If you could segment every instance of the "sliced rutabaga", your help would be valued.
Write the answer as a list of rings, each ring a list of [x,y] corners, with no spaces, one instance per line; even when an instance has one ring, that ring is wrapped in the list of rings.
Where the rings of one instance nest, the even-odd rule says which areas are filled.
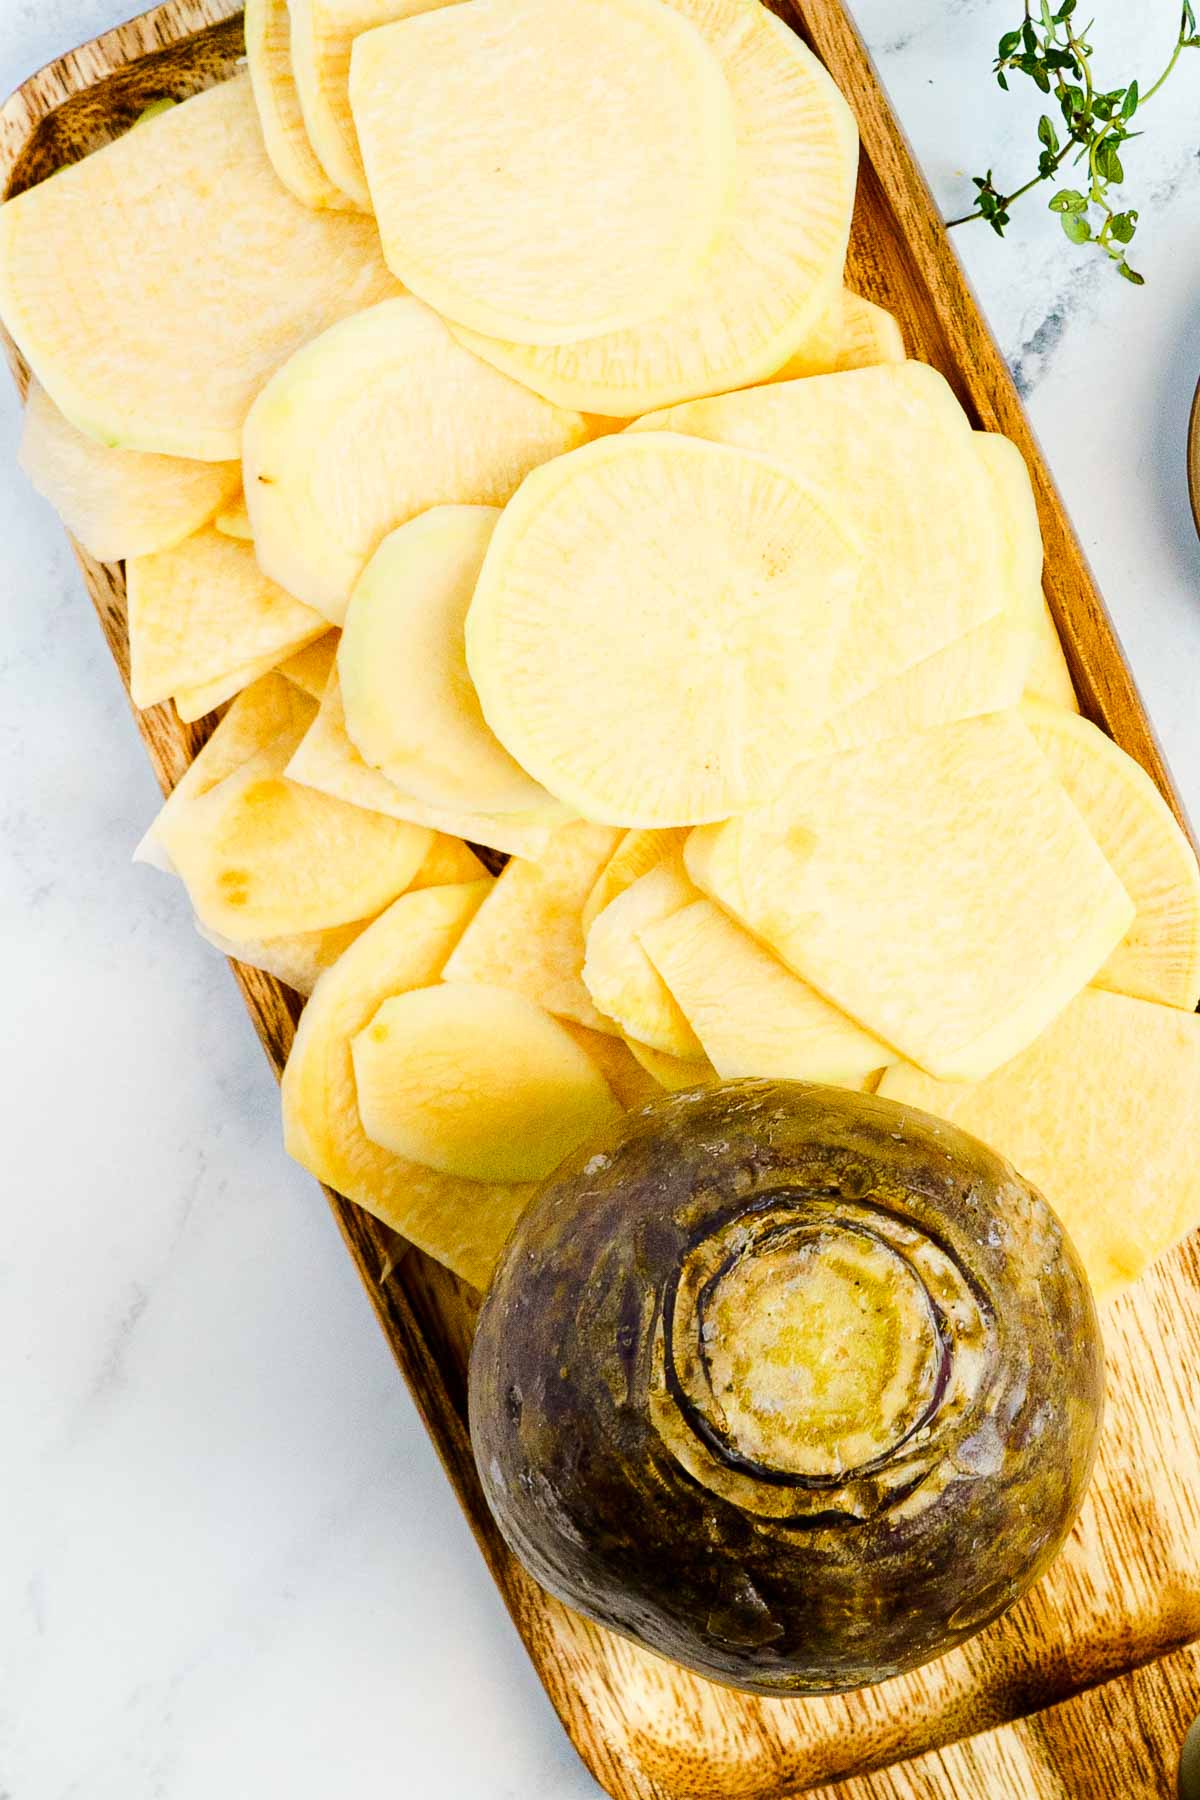
[[[536,1181],[544,1179],[565,1156],[618,1116],[621,1109],[596,1063],[558,1020],[533,1002],[505,987],[445,983],[388,998],[351,1043],[358,1109],[365,1134],[379,1146],[444,1173],[484,1181]]]
[[[474,0],[468,11],[442,6],[361,37],[352,51],[350,92],[356,130],[387,262],[403,283],[446,316],[479,331],[532,344],[564,343],[637,324],[663,311],[704,279],[735,175],[735,127],[730,88],[715,50],[682,10],[652,0]]]
[[[503,506],[529,470],[583,442],[589,430],[579,414],[560,410],[489,366],[458,343],[438,315],[416,298],[403,297],[366,310],[310,342],[280,368],[262,390],[247,420],[243,446],[245,493],[258,557],[266,573],[336,624],[342,623],[355,581],[388,532],[432,506],[451,503]]]
[[[426,1168],[370,1141],[358,1111],[352,1044],[390,997],[436,984],[453,946],[489,889],[488,880],[404,894],[365,931],[318,983],[302,1015],[281,1085],[286,1149],[315,1176],[372,1213],[479,1288],[487,1284],[496,1255],[533,1191],[531,1185],[476,1182]]]
[[[832,674],[831,711],[848,705],[985,622],[1027,602],[1023,563],[1005,555],[999,509],[1003,503],[963,410],[942,375],[922,363],[906,362],[772,384],[680,405],[638,420],[630,433],[678,432],[765,454],[817,489],[833,507],[848,507],[866,556],[865,572]]]
[[[582,923],[585,935],[600,912],[636,881],[681,850],[688,834],[686,828],[671,828],[663,830],[636,830],[625,833],[609,861],[604,867],[583,908]]]
[[[971,1085],[936,1081],[905,1064],[888,1070],[879,1092],[949,1120],[995,1148],[1040,1189],[1063,1222],[1082,1259],[1098,1299],[1109,1299],[1135,1280],[1157,1256],[1200,1223],[1200,1171],[1195,1150],[1200,1122],[1200,1016],[1089,986],[1039,1039],[985,1080]]]
[[[557,403],[624,419],[685,399],[768,380],[821,326],[840,288],[856,184],[858,133],[849,108],[826,71],[799,38],[763,8],[738,0],[669,0],[674,10],[700,30],[723,67],[733,104],[736,138],[734,184],[724,224],[697,285],[659,316],[643,324],[552,347],[521,344],[455,327],[479,354]]]
[[[709,900],[698,897],[677,911],[644,926],[639,933],[641,945],[722,1079],[752,1076],[821,1081],[854,1087],[893,1060],[893,1052],[823,998]]]
[[[583,904],[618,843],[618,833],[605,827],[579,822],[560,828],[537,860],[515,858],[509,862],[446,965],[445,979],[512,988],[551,1013],[594,1029],[616,1033],[616,1026],[597,1011],[582,980],[585,946],[581,918]]]
[[[486,879],[406,893],[365,930],[318,983],[302,1016],[282,1084],[285,1142],[290,1153],[321,1180],[372,1213],[476,1287],[486,1288],[497,1255],[534,1190],[533,1184],[448,1173],[448,1165],[482,1171],[507,1154],[539,1169],[567,1138],[615,1118],[621,1105],[641,1104],[646,1086],[619,1043],[558,1020],[508,988],[483,1000],[476,986],[439,987],[448,959],[492,889]],[[466,1108],[451,1076],[464,1070],[477,1104]],[[388,1147],[402,1142],[441,1168]],[[486,1004],[492,1024],[490,1037],[479,1030]],[[377,1025],[384,1028],[383,1042],[370,1037]],[[360,1112],[359,1080],[367,1103]]]
[[[1101,987],[1194,1011],[1200,1002],[1200,874],[1196,854],[1159,790],[1141,767],[1098,728],[1074,712],[1030,700],[1023,713],[1033,735],[1137,907],[1132,927],[1094,978]]]
[[[293,598],[261,572],[252,547],[207,526],[170,549],[129,559],[126,569],[131,666],[131,692],[136,705],[144,707],[237,674],[253,664],[253,673],[240,686],[280,661],[325,634],[328,625],[321,615]]]
[[[365,212],[372,209],[350,105],[349,82],[352,47],[357,37],[389,22],[433,9],[447,0],[287,0],[291,23],[290,62],[305,131],[325,176],[350,204]]]
[[[684,851],[690,877],[837,1007],[913,1063],[946,1080],[981,1079],[1029,1044],[1098,971],[1128,930],[1135,912],[1132,902],[1016,709],[884,742],[870,748],[800,765],[774,803],[739,820],[693,833]]]
[[[828,711],[831,673],[854,606],[864,563],[845,500],[838,511],[782,465],[752,453],[668,432],[606,437],[527,477],[494,532],[466,621],[467,660],[486,720],[503,745],[546,789],[584,817],[624,826],[665,827],[723,818],[769,796]]]
[[[319,710],[294,753],[286,771],[289,778],[341,800],[396,819],[422,825],[508,855],[536,860],[546,852],[554,831],[549,824],[531,822],[508,815],[474,814],[430,806],[404,791],[379,770],[364,761],[347,733],[340,684],[335,666],[322,691]]]
[[[449,811],[513,816],[528,823],[562,822],[566,810],[530,777],[501,746],[484,721],[466,664],[464,625],[484,556],[500,513],[486,505],[432,507],[387,536],[355,585],[338,654],[338,666],[348,734],[365,761],[423,804]]]
[[[702,1054],[701,1042],[641,942],[641,931],[698,897],[684,870],[680,849],[635,881],[600,912],[587,931],[583,981],[600,1011],[619,1026],[623,1034],[650,1048],[684,1060],[697,1060]]]
[[[342,802],[287,779],[284,773],[296,741],[287,734],[158,825],[157,836],[186,886],[197,917],[208,930],[231,939],[254,939],[326,929],[371,917],[411,885],[432,845],[432,831]]]
[[[1029,475],[1019,450],[1011,441],[994,433],[973,433],[973,449],[989,477],[1004,594],[1003,609],[918,662],[885,679],[869,693],[832,714],[808,748],[808,755],[828,754],[983,713],[1002,710],[1019,703],[1028,679],[1043,601],[1041,592],[1042,542]]]
[[[221,83],[169,109],[0,207],[0,317],[47,392],[78,429],[121,448],[213,461],[235,460],[241,453],[241,428],[255,394],[277,365],[326,326],[398,291],[381,255],[373,220],[308,208],[281,186],[264,148],[248,74]]]
[[[116,448],[76,430],[36,380],[29,390],[17,460],[37,491],[54,506],[68,530],[89,554],[102,561],[117,561],[168,549],[206,524],[240,492],[240,468],[235,462],[201,462]]]
[[[352,209],[354,202],[329,178],[314,149],[304,122],[294,74],[291,47],[292,17],[287,0],[245,0],[245,36],[247,61],[267,153],[281,182],[299,201],[312,208]]]

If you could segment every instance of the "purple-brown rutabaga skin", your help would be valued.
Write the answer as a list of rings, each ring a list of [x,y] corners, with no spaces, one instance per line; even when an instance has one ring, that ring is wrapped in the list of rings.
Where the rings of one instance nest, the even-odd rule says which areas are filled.
[[[944,1653],[1002,1612],[1044,1571],[1071,1526],[1091,1471],[1102,1409],[1103,1353],[1092,1298],[1078,1258],[1046,1202],[1002,1159],[956,1127],[889,1100],[811,1084],[748,1080],[662,1098],[562,1165],[532,1204],[506,1248],[482,1312],[471,1364],[470,1415],[476,1458],[489,1502],[508,1543],[537,1580],[579,1612],[717,1681],[762,1694],[817,1694],[878,1682]],[[788,1413],[792,1394],[815,1396],[810,1414]],[[846,1397],[872,1396],[859,1417]]]

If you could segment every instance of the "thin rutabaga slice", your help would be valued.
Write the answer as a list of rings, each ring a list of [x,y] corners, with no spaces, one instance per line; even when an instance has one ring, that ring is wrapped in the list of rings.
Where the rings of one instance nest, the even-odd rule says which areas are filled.
[[[185,691],[195,690],[253,664],[251,679],[267,669],[326,632],[326,622],[320,614],[300,603],[261,572],[252,547],[207,526],[169,549],[129,559],[126,569],[131,666],[131,692],[136,705],[143,708]]]
[[[241,74],[170,108],[0,207],[0,316],[42,385],[76,427],[110,445],[207,461],[229,461],[241,455],[241,427],[255,395],[274,368],[326,326],[398,291],[383,261],[373,220],[305,206],[280,184],[264,147],[249,77]]]
[[[962,721],[799,766],[772,805],[733,822],[692,833],[684,852],[691,878],[832,1003],[908,1060],[945,1080],[979,1080],[1030,1043],[1096,974],[1130,927],[1135,907],[1016,709]]]
[[[1099,728],[1076,713],[1043,702],[1027,701],[1022,711],[1032,734],[1135,904],[1136,914],[1129,931],[1094,978],[1096,985],[1194,1012],[1200,1003],[1200,867],[1193,847],[1149,774]]]
[[[297,90],[291,54],[291,17],[288,0],[245,0],[245,26],[246,56],[265,145],[278,179],[305,205],[315,208],[351,209],[355,203],[328,177],[308,135]]]
[[[733,101],[736,138],[734,185],[723,228],[696,286],[655,319],[618,331],[555,346],[521,344],[456,327],[467,342],[489,361],[560,404],[624,419],[686,399],[767,380],[811,338],[841,286],[856,184],[858,143],[854,116],[825,69],[796,34],[762,7],[743,0],[668,0],[669,5],[701,32],[722,65]]]
[[[529,823],[560,822],[566,810],[523,771],[487,728],[467,669],[464,632],[465,619],[499,511],[487,506],[444,506],[431,508],[393,531],[374,554],[353,590],[337,658],[348,734],[365,761],[419,801],[450,812],[514,816]]]
[[[831,711],[848,705],[1020,601],[1012,589],[1013,566],[1005,559],[996,512],[995,490],[966,415],[945,379],[926,364],[910,361],[759,386],[666,409],[636,421],[629,433],[680,432],[767,455],[819,490],[837,508],[848,508],[865,549],[866,569],[832,677]]]
[[[725,214],[735,166],[734,114],[728,83],[713,48],[684,12],[654,0],[473,0],[469,8],[441,7],[381,28],[357,40],[351,57],[350,102],[386,258],[396,276],[442,314],[484,333],[532,344],[562,344],[635,325],[660,313],[700,282]]]
[[[389,22],[436,8],[448,0],[287,0],[291,23],[290,60],[301,115],[308,139],[324,173],[348,203],[367,213],[372,209],[350,104],[349,81],[352,46],[358,37]]]
[[[623,826],[664,827],[720,819],[768,797],[828,712],[831,671],[856,600],[863,559],[845,508],[836,511],[780,464],[747,452],[679,435],[650,433],[605,437],[528,477],[494,532],[466,622],[467,663],[489,727],[524,769],[562,802],[586,818]]]
[[[581,415],[556,408],[460,346],[437,314],[414,297],[401,297],[359,313],[305,345],[267,382],[248,415],[243,446],[245,496],[259,562],[269,575],[336,625],[342,623],[354,584],[388,532],[432,506],[451,503],[502,506],[532,468],[584,442],[589,430]]]
[[[432,807],[410,795],[364,761],[347,733],[338,673],[334,667],[321,694],[320,707],[294,753],[286,771],[291,779],[331,796],[399,820],[417,824],[511,856],[536,859],[548,850],[554,827],[506,815],[473,814]]]
[[[111,447],[75,429],[36,380],[30,386],[17,460],[37,491],[55,507],[65,526],[89,554],[101,561],[117,561],[168,549],[207,523],[241,490],[238,464],[201,462]]]

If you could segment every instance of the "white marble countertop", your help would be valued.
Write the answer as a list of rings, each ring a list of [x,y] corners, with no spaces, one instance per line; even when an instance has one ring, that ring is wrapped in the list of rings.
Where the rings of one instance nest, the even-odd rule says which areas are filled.
[[[362,1800],[377,1793],[423,1800],[568,1800],[598,1793],[559,1731],[459,1514],[316,1188],[280,1149],[275,1088],[224,966],[193,932],[181,890],[129,858],[157,800],[153,782],[62,532],[12,467],[18,408],[0,383],[0,536],[5,629],[0,651],[0,950],[8,1198],[0,1270],[0,1439],[6,1447],[0,1506],[0,1800]],[[1136,259],[1149,284],[1139,292],[1068,243],[1039,197],[1025,203],[1003,245],[976,223],[956,240],[1017,375],[1186,797],[1200,815],[1200,555],[1186,501],[1183,448],[1191,391],[1200,372],[1200,169],[1195,132],[1200,52],[1156,100],[1147,139],[1126,158],[1143,223]],[[855,0],[855,10],[941,204],[962,211],[972,171],[1025,169],[1038,109],[1033,92],[1004,100],[988,75],[996,38],[1020,18],[1020,0]],[[0,0],[0,89],[6,92],[41,62],[123,18],[132,0]],[[1157,69],[1174,37],[1175,0],[1096,0],[1103,72],[1113,83]]]

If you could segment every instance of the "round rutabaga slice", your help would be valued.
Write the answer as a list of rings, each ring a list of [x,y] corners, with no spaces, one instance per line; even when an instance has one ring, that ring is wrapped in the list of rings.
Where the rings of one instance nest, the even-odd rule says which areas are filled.
[[[309,140],[326,177],[346,196],[346,202],[368,212],[372,210],[351,110],[348,88],[352,45],[357,37],[389,22],[444,5],[448,0],[287,0],[291,26],[290,57],[303,123]]]
[[[251,546],[207,526],[168,549],[129,559],[126,567],[132,698],[140,709],[232,677],[234,685],[220,694],[221,700],[322,634],[326,624],[319,613],[295,600],[261,572]]]
[[[433,844],[433,831],[350,805],[288,779],[284,773],[295,744],[287,734],[156,826],[156,835],[188,892],[199,921],[209,930],[231,939],[257,939],[322,930],[371,917],[411,885]]]
[[[486,726],[466,666],[464,622],[499,511],[485,506],[435,506],[392,532],[374,554],[354,589],[337,658],[348,734],[362,757],[409,795],[427,805],[453,811],[517,816],[533,823],[564,819],[566,811],[513,760]]]
[[[734,184],[721,230],[698,283],[666,310],[640,325],[554,346],[525,345],[456,327],[465,342],[506,372],[562,405],[624,418],[686,399],[769,379],[805,342],[840,289],[856,183],[858,135],[851,112],[824,68],[794,33],[762,7],[745,0],[668,0],[668,5],[697,28],[721,62],[733,101],[736,139]]]
[[[486,333],[536,345],[571,342],[653,318],[700,281],[721,224],[734,171],[734,117],[728,84],[714,51],[688,17],[656,0],[474,0],[468,9],[443,7],[371,32],[356,42],[351,58],[350,100],[386,259],[403,283],[448,317]]]
[[[489,726],[533,778],[585,818],[615,825],[653,827],[719,820],[769,797],[826,713],[830,672],[858,581],[862,558],[853,536],[809,488],[767,458],[670,433],[605,438],[534,473],[507,508],[492,538],[467,620],[467,661]]]
[[[503,505],[530,469],[585,441],[587,426],[579,414],[557,408],[498,372],[458,344],[437,314],[414,297],[401,297],[357,314],[298,351],[268,382],[249,413],[243,443],[244,491],[260,565],[271,577],[337,625],[343,620],[351,591],[371,555],[391,530],[432,506],[449,503]]]
[[[267,153],[280,180],[300,201],[312,208],[352,209],[354,202],[329,178],[314,149],[305,126],[294,75],[290,43],[291,27],[288,0],[245,0],[245,34],[247,61]]]
[[[359,1116],[368,1139],[385,1149],[443,1173],[482,1181],[541,1181],[563,1158],[618,1117],[621,1109],[596,1063],[558,1020],[526,998],[501,987],[461,984],[435,985],[388,998],[351,1043]]]
[[[303,1012],[282,1081],[284,1137],[289,1153],[319,1179],[370,1212],[478,1288],[486,1287],[496,1257],[534,1189],[527,1185],[477,1183],[427,1169],[376,1145],[365,1133],[358,1108],[351,1044],[389,997],[438,982],[444,963],[490,886],[484,881],[405,894],[367,929],[320,980]]]
[[[1161,793],[1141,766],[1096,726],[1071,710],[1029,699],[1022,710],[1030,731],[1136,906],[1135,918],[1128,933],[1093,979],[1094,985],[1193,1012],[1200,1003],[1200,872],[1195,851]]]
[[[241,75],[179,103],[0,207],[0,317],[46,390],[79,430],[125,448],[218,462],[239,457],[242,422],[261,384],[282,361],[326,326],[397,291],[383,261],[373,220],[304,206],[282,187],[265,151],[249,78]]]
[[[205,524],[219,508],[231,503],[241,487],[238,464],[199,462],[114,448],[82,434],[70,423],[36,381],[30,386],[17,458],[36,490],[54,506],[66,527],[89,554],[102,561],[115,561],[168,549]]]

